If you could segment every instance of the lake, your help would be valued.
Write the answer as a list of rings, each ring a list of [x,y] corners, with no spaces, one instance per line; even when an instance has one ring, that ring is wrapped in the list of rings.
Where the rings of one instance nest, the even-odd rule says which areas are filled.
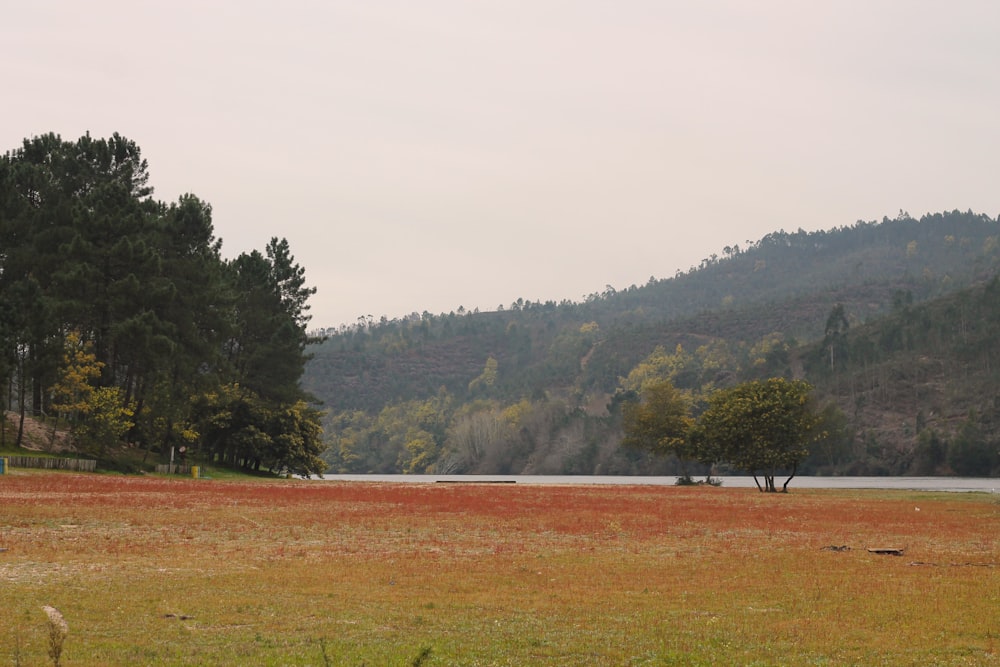
[[[675,485],[676,476],[628,476],[518,475],[413,475],[391,474],[327,474],[323,477],[327,481],[355,482],[446,483],[499,483],[601,485]],[[789,483],[789,489],[801,488],[824,489],[890,489],[953,492],[982,492],[995,493],[1000,486],[1000,478],[918,477],[831,477],[797,476]],[[745,488],[756,488],[753,476],[724,476],[720,478],[724,487]],[[780,487],[785,477],[778,477],[775,483]]]

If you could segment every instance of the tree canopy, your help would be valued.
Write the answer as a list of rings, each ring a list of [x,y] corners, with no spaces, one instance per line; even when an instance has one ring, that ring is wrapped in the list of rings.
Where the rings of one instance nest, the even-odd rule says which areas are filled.
[[[320,418],[299,384],[307,358],[308,299],[316,290],[305,285],[305,270],[295,262],[286,239],[272,238],[263,252],[254,250],[228,262],[221,257],[222,241],[214,236],[210,206],[190,193],[169,204],[153,199],[148,165],[137,144],[117,133],[105,140],[86,135],[70,142],[53,133],[31,138],[0,158],[0,379],[8,389],[5,405],[39,416],[58,412],[71,422],[76,432],[104,445],[120,438],[149,452],[165,451],[176,444],[201,445],[206,454],[250,467],[282,467],[305,474],[320,472]],[[250,450],[218,443],[227,436],[205,426],[214,422],[205,412],[213,404],[221,413],[232,407],[225,401],[208,400],[238,386],[240,399],[257,405],[267,416],[252,421],[262,436]],[[66,347],[91,350],[93,373],[82,382]]]
[[[688,439],[688,433],[694,422],[690,414],[690,402],[668,379],[657,382],[647,384],[641,392],[641,400],[627,400],[622,409],[622,426],[624,434],[622,442],[624,446],[644,449],[661,456],[674,454],[681,463],[684,477],[688,478],[685,462],[698,457]]]
[[[765,380],[755,380],[717,391],[709,397],[707,409],[699,416],[693,437],[702,446],[716,447],[722,459],[753,475],[760,491],[776,492],[775,477],[778,472],[784,470],[790,473],[781,490],[786,491],[789,481],[794,477],[798,464],[808,456],[810,442],[821,435],[818,429],[821,421],[810,400],[811,385],[803,381],[772,378]],[[757,480],[758,475],[763,477],[764,487]]]

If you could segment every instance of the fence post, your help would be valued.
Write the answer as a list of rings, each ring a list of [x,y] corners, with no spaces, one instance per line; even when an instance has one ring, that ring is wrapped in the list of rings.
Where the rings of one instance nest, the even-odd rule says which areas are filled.
[[[7,474],[8,462],[8,458],[3,456],[0,460],[0,475]]]

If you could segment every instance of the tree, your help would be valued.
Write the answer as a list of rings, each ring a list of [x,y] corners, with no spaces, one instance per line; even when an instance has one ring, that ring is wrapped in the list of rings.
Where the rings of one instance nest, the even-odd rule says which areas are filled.
[[[470,393],[478,389],[483,390],[491,388],[495,385],[498,371],[498,362],[491,354],[487,359],[482,373],[476,378],[469,383],[468,388]]]
[[[93,139],[88,134],[73,143],[64,143],[57,151],[58,159],[49,166],[46,174],[59,182],[57,205],[70,207],[59,232],[64,241],[55,246],[54,267],[51,273],[51,287],[59,315],[93,341],[98,361],[103,363],[101,384],[108,387],[118,383],[133,369],[127,354],[131,341],[121,339],[120,323],[146,312],[151,277],[157,272],[159,265],[149,234],[152,218],[159,206],[151,197],[152,188],[148,187],[148,165],[137,145],[116,133],[110,139]]]
[[[221,386],[218,391],[198,396],[195,402],[194,414],[206,455],[221,463],[255,471],[265,469],[275,472],[285,471],[307,477],[321,474],[329,466],[319,457],[326,447],[322,440],[322,430],[319,412],[301,400],[288,404],[281,404],[261,397],[252,391],[237,384]]]
[[[29,403],[34,416],[41,416],[45,388],[53,382],[62,356],[62,330],[55,314],[56,299],[49,292],[52,276],[60,266],[56,251],[72,239],[73,203],[68,192],[66,172],[73,163],[68,157],[70,144],[64,142],[56,135],[51,134],[25,141],[20,149],[6,153],[0,160],[0,298],[9,308],[6,330],[6,348],[8,374],[14,381],[21,420],[18,435],[20,441],[26,409]]]
[[[687,388],[697,389],[700,372],[698,359],[685,351],[678,343],[673,354],[667,354],[664,347],[659,345],[643,360],[631,370],[626,378],[620,380],[621,387],[626,391],[643,392],[647,386],[658,384],[665,381]]]
[[[810,399],[811,386],[802,380],[772,379],[748,382],[716,392],[709,398],[708,407],[698,418],[696,441],[712,444],[718,448],[723,459],[753,475],[759,491],[776,492],[774,478],[779,470],[790,470],[790,475],[783,484],[782,491],[787,493],[787,485],[794,476],[799,462],[805,459],[809,452],[809,443],[822,435],[819,431],[820,420]],[[764,477],[764,488],[759,484],[758,473]]]
[[[213,443],[225,458],[260,465],[285,465],[309,472],[318,469],[319,417],[299,383],[307,358],[308,298],[317,290],[305,286],[305,270],[295,263],[286,240],[273,238],[263,252],[255,251],[225,263],[212,227],[210,206],[189,193],[170,206],[152,199],[147,162],[136,144],[117,134],[103,140],[86,135],[73,142],[48,134],[26,140],[20,148],[0,156],[0,382],[7,390],[7,405],[16,401],[21,411],[20,441],[27,406],[39,417],[49,407],[71,419],[95,445],[125,438],[129,443],[145,445],[147,454],[196,439],[195,418],[206,423],[208,406],[219,408],[216,422],[232,426],[211,431],[216,436],[231,432],[236,443]],[[85,359],[64,359],[65,332],[92,346]],[[232,402],[216,400],[230,395],[226,387],[240,387]],[[79,375],[85,361],[89,376]]]
[[[622,423],[624,432],[623,445],[648,450],[657,455],[663,456],[673,454],[680,460],[684,479],[690,479],[685,462],[696,458],[696,453],[691,447],[687,436],[694,422],[690,415],[690,402],[668,379],[657,383],[647,384],[641,393],[641,401],[630,400],[625,403],[622,410]]]
[[[446,473],[475,471],[485,459],[501,459],[497,454],[499,450],[505,449],[513,434],[511,425],[496,402],[477,401],[465,405],[453,418],[447,430],[445,444],[446,454],[436,468],[437,472]]]
[[[307,344],[318,342],[307,334],[306,328],[309,318],[305,302],[316,289],[303,287],[304,270],[291,258],[286,240],[271,239],[266,256],[258,251],[240,254],[229,266],[233,288],[236,297],[233,330],[235,334],[228,344],[229,359],[235,369],[237,381],[267,399],[285,403],[293,402],[303,397],[299,382],[309,357],[305,351]]]
[[[991,440],[983,431],[976,415],[973,410],[959,428],[952,441],[947,447],[946,458],[949,467],[957,474],[963,476],[988,476],[993,474],[997,463],[997,449],[996,442]]]
[[[291,405],[284,405],[277,409],[267,429],[272,433],[272,446],[267,455],[267,464],[275,471],[285,471],[308,478],[313,475],[321,477],[328,465],[320,456],[326,447],[322,440],[323,431],[320,412],[303,401],[298,401]]]
[[[839,303],[832,308],[825,325],[824,334],[823,347],[828,350],[831,370],[834,368],[835,358],[835,351],[841,354],[845,346],[844,340],[849,329],[849,322],[847,318],[843,304]]]
[[[66,334],[64,357],[58,380],[51,388],[50,408],[54,413],[52,437],[54,443],[59,417],[64,416],[72,423],[80,416],[87,415],[94,387],[90,384],[100,377],[103,364],[97,360],[89,341],[82,341],[78,333],[74,331]]]
[[[439,448],[433,435],[421,429],[412,427],[407,430],[405,439],[406,461],[401,464],[404,474],[423,473],[436,461]]]
[[[172,447],[192,444],[190,413],[192,396],[215,389],[222,371],[221,349],[231,334],[231,313],[234,300],[225,278],[225,265],[220,257],[221,241],[215,238],[211,220],[211,206],[188,193],[158,213],[150,235],[158,253],[160,267],[147,289],[147,311],[120,324],[119,331],[132,358],[125,381],[127,394],[136,404],[136,425],[131,435],[134,442],[145,444],[147,456],[157,444],[162,452]]]
[[[102,362],[98,361],[89,341],[82,341],[77,331],[66,334],[64,360],[59,372],[59,379],[51,388],[50,407],[56,414],[53,424],[52,439],[54,443],[59,415],[65,416],[71,425],[71,431],[78,446],[87,451],[103,457],[109,442],[117,442],[132,428],[134,411],[131,406],[123,397],[119,387],[96,387],[91,385],[101,376]]]
[[[76,441],[86,451],[92,452],[99,456],[105,456],[108,443],[120,441],[133,425],[132,419],[134,412],[131,406],[125,402],[120,387],[97,387],[89,395],[83,417],[74,427],[72,432]]]

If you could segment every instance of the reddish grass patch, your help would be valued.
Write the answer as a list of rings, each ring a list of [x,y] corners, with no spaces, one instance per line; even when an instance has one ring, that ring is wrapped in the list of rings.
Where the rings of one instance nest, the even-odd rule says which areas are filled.
[[[333,664],[407,664],[424,645],[433,648],[429,664],[923,664],[997,664],[1000,511],[994,497],[981,494],[922,494],[902,492],[806,491],[766,496],[753,490],[700,487],[382,484],[319,482],[237,482],[21,472],[0,478],[0,620],[23,635],[24,652],[44,657],[37,628],[41,604],[58,606],[72,626],[65,659],[71,664],[234,664],[318,664],[321,640]],[[871,555],[867,547],[905,547],[904,557]]]

